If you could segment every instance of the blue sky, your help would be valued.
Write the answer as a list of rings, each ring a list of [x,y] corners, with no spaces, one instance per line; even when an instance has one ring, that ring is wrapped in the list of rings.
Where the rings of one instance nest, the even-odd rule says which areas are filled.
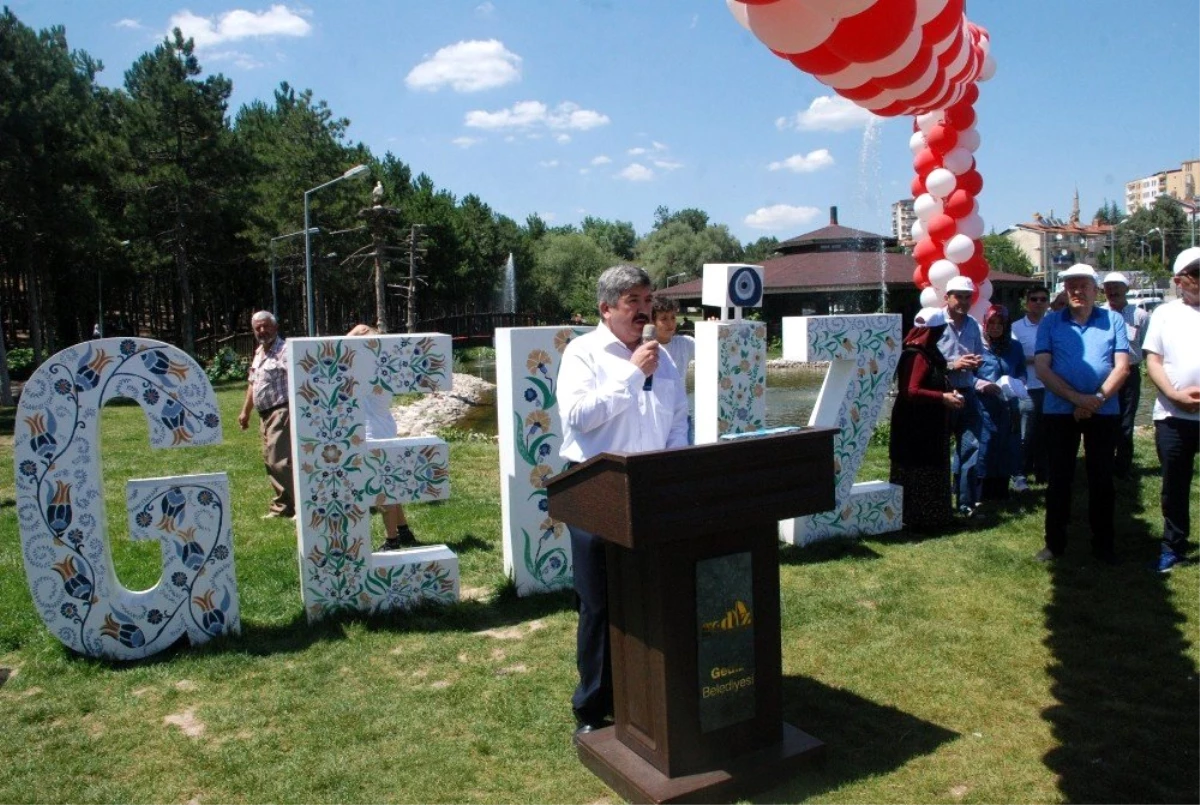
[[[888,232],[890,204],[911,192],[910,118],[872,119],[853,106],[829,101],[832,91],[776,56],[734,20],[722,0],[342,0],[309,4],[156,0],[8,0],[9,7],[28,26],[65,25],[69,43],[104,62],[103,84],[120,85],[126,69],[177,24],[196,39],[202,66],[234,81],[230,113],[255,98],[269,99],[281,81],[312,92],[350,122],[349,137],[382,156],[387,150],[459,197],[470,192],[519,222],[536,212],[553,224],[577,223],[586,215],[632,222],[640,235],[650,230],[656,206],[701,208],[745,242],[768,234],[784,239],[823,225],[833,204],[843,225]],[[968,18],[989,30],[997,74],[979,87],[977,163],[985,184],[978,200],[988,230],[1030,220],[1034,211],[1066,218],[1077,186],[1085,219],[1107,199],[1123,202],[1123,183],[1200,156],[1200,5],[1194,0],[967,0]]]

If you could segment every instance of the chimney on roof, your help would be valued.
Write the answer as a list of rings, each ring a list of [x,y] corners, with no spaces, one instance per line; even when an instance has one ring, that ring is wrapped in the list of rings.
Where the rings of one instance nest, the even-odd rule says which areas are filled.
[[[830,216],[829,225],[834,226],[838,225],[838,210],[837,206],[830,206]]]

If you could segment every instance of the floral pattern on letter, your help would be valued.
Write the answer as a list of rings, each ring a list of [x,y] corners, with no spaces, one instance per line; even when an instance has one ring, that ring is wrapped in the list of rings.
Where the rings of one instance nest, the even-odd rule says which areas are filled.
[[[546,480],[564,469],[558,453],[561,445],[561,422],[557,408],[556,381],[563,353],[571,339],[588,331],[584,328],[560,327],[537,327],[529,328],[501,328],[496,331],[497,365],[497,399],[500,445],[504,570],[514,581],[521,596],[572,586],[573,582],[569,535],[564,524],[548,516]]]
[[[106,530],[98,431],[100,409],[109,399],[133,399],[147,416],[151,446],[158,448],[213,444],[221,441],[221,423],[213,390],[204,372],[189,356],[169,344],[140,338],[97,339],[60,351],[39,367],[25,386],[18,409],[14,436],[18,516],[27,578],[37,612],[59,640],[80,654],[121,660],[140,659],[158,653],[186,634],[194,645],[241,629],[231,536],[228,481],[223,473],[128,481],[125,492],[131,538],[160,541],[164,573],[153,588],[136,592],[124,588],[115,577]]]
[[[370,509],[372,505],[448,499],[449,495],[449,450],[445,442],[432,436],[367,441],[361,399],[364,394],[444,391],[450,388],[450,338],[439,333],[397,336],[307,338],[290,340],[293,446],[303,600],[310,621],[343,610],[373,612],[410,607],[422,601],[451,602],[457,600],[458,558],[443,545],[383,554],[371,554]]]
[[[892,314],[784,318],[783,323],[784,359],[831,362],[810,426],[838,427],[840,431],[834,438],[836,508],[781,523],[781,538],[790,543],[803,544],[831,536],[887,533],[902,527],[902,488],[881,481],[854,483],[893,378],[900,355],[900,317]]]
[[[695,407],[695,440],[697,444],[712,443],[724,435],[750,432],[764,428],[766,419],[766,325],[760,322],[748,320],[719,322],[697,322],[696,328]]]

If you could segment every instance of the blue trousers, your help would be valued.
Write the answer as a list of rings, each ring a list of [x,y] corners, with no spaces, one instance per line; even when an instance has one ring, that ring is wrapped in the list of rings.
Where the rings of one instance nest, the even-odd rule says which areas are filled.
[[[1194,473],[1193,466],[1200,448],[1200,421],[1169,417],[1155,422],[1155,439],[1162,477],[1161,505],[1163,517],[1163,547],[1183,556],[1187,551],[1187,544],[1190,533],[1190,489]]]
[[[950,428],[954,440],[951,470],[958,508],[973,507],[981,501],[982,481],[978,464],[983,441],[983,415],[982,406],[973,388],[958,388],[965,401],[963,408],[950,411]]]

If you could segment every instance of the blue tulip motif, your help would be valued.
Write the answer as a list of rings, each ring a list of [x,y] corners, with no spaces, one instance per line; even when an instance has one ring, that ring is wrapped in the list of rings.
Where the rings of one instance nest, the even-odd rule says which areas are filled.
[[[48,501],[46,511],[46,520],[49,527],[55,534],[56,539],[61,539],[62,535],[71,524],[73,517],[72,506],[70,498],[71,485],[60,481],[56,481],[56,489]]]
[[[111,614],[106,614],[103,626],[99,629],[102,635],[115,639],[120,643],[128,648],[137,649],[145,645],[146,641],[145,635],[133,620],[119,611],[114,609]]]
[[[25,418],[25,423],[30,431],[29,446],[32,452],[40,457],[49,464],[52,460],[57,451],[57,441],[54,434],[57,430],[57,423],[52,413],[46,411]]]
[[[227,589],[219,606],[212,602],[214,591],[210,589],[202,596],[193,597],[193,603],[202,610],[201,623],[202,628],[211,635],[216,636],[223,633],[226,620],[226,611],[230,604],[230,596]]]
[[[141,359],[147,371],[161,378],[168,387],[174,388],[180,382],[185,381],[189,370],[186,365],[170,360],[164,352],[157,349],[141,352]]]
[[[160,420],[165,427],[173,433],[172,445],[176,445],[190,441],[193,429],[187,418],[187,412],[181,403],[173,397],[168,396],[160,413]]]
[[[205,563],[204,550],[199,542],[194,539],[196,528],[193,526],[178,532],[183,539],[175,544],[176,552],[183,564],[193,570],[197,570]]]
[[[177,520],[183,514],[186,503],[186,497],[180,487],[171,487],[163,497],[160,505],[162,516],[156,525],[158,529],[171,533],[175,533]]]
[[[73,556],[69,556],[60,562],[53,565],[53,569],[63,578],[65,592],[72,597],[92,604],[91,598],[93,589],[93,585],[90,579],[78,570]]]
[[[86,391],[94,388],[100,383],[102,371],[117,358],[108,355],[103,349],[94,350],[89,346],[87,351],[77,364],[75,378],[75,388],[77,392]]]

